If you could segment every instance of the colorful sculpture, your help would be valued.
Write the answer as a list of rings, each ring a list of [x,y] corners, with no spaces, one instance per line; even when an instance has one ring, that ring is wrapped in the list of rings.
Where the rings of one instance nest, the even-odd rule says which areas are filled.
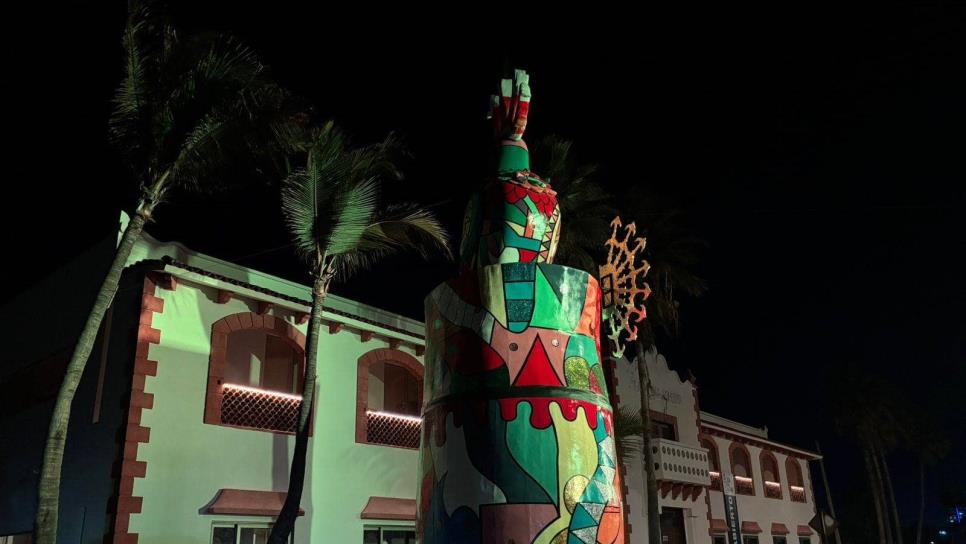
[[[529,106],[529,87],[526,73],[518,70],[512,80],[503,80],[500,97],[494,97],[493,122],[501,142],[497,173],[469,203],[464,223],[460,275],[436,288],[426,300],[426,366],[418,516],[419,541],[423,544],[464,543],[499,544],[615,544],[624,542],[624,519],[610,408],[600,355],[601,291],[596,278],[583,271],[552,263],[562,223],[555,193],[548,183],[530,171],[526,145],[522,138]]]

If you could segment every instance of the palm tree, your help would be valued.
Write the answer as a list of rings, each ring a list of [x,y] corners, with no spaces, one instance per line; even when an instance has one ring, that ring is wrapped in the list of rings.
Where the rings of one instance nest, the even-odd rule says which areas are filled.
[[[852,437],[861,448],[876,516],[879,542],[883,544],[902,543],[900,523],[885,454],[900,444],[909,442],[912,431],[915,427],[909,417],[909,406],[903,398],[900,390],[884,381],[880,376],[851,365],[847,365],[832,380],[830,390],[831,398],[835,399],[836,427],[841,434]]]
[[[920,485],[920,500],[916,533],[916,544],[921,544],[924,524],[926,490],[925,477],[925,468],[937,463],[949,453],[950,443],[933,417],[925,410],[919,410],[915,418],[916,425],[910,434],[910,445],[918,460]]]
[[[613,429],[614,435],[615,448],[619,457],[626,462],[628,462],[637,457],[637,452],[642,448],[642,443],[641,439],[644,433],[644,424],[639,413],[625,407],[617,407],[614,411]]]
[[[367,267],[388,254],[402,250],[414,250],[425,256],[441,253],[450,257],[447,233],[432,213],[412,204],[382,206],[380,202],[380,179],[384,174],[398,175],[391,158],[397,143],[390,138],[379,144],[355,149],[349,148],[342,134],[329,123],[319,130],[309,151],[305,167],[292,172],[283,182],[282,207],[298,253],[307,261],[313,278],[311,311],[307,334],[305,375],[288,490],[285,502],[269,537],[269,543],[285,544],[293,530],[304,485],[310,414],[314,400],[319,333],[324,304],[332,282],[337,279],[344,280],[361,268]]]
[[[38,488],[38,507],[35,522],[36,543],[49,544],[56,542],[61,471],[72,402],[106,311],[113,301],[124,266],[146,223],[151,221],[154,210],[175,189],[199,190],[211,188],[216,173],[231,159],[236,165],[242,161],[261,162],[290,132],[278,114],[280,104],[287,101],[287,93],[267,80],[265,68],[249,48],[224,35],[183,36],[145,5],[131,3],[123,35],[124,66],[122,79],[115,92],[109,126],[110,140],[128,162],[140,193],[134,215],[126,226],[112,262],[72,352],[50,420]]]
[[[634,342],[636,347],[635,362],[638,371],[639,387],[641,402],[640,414],[644,429],[643,440],[643,450],[646,481],[648,531],[648,543],[662,542],[661,536],[658,491],[653,455],[652,440],[652,423],[650,415],[650,396],[652,388],[645,354],[644,341],[639,340]]]
[[[641,415],[645,430],[643,440],[647,498],[648,542],[661,542],[658,490],[653,458],[652,437],[652,425],[650,415],[650,399],[652,387],[645,355],[655,347],[658,329],[671,337],[678,334],[680,327],[680,296],[699,297],[707,290],[706,282],[694,272],[700,251],[706,245],[702,240],[686,232],[679,222],[680,214],[675,211],[655,213],[657,198],[648,198],[644,193],[638,192],[630,198],[632,215],[644,218],[638,222],[644,227],[647,240],[645,256],[650,266],[648,273],[648,283],[652,291],[645,303],[647,317],[639,327],[635,358],[638,372],[641,402]]]
[[[578,162],[573,149],[573,142],[554,135],[549,135],[539,140],[531,149],[531,162],[557,193],[558,201],[561,211],[561,223],[562,233],[554,263],[575,267],[597,276],[599,259],[597,255],[603,248],[603,243],[610,234],[610,220],[617,214],[613,203],[614,197],[596,181],[597,164]]]

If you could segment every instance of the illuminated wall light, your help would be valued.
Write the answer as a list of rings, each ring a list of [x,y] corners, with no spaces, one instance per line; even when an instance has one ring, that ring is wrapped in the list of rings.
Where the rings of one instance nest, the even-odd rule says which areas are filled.
[[[738,481],[748,483],[752,483],[753,479],[749,477],[738,476],[734,476],[735,480]]]
[[[288,394],[275,391],[268,390],[246,386],[235,384],[223,384],[223,389],[234,389],[258,394],[271,397],[274,397],[301,401],[302,397],[299,395]]]
[[[367,410],[367,415],[371,415],[403,420],[411,422],[422,423],[422,418],[418,416],[413,416],[389,412],[379,411]]]
[[[719,477],[720,475],[720,473],[716,471],[710,471],[707,473],[713,477]]]
[[[799,491],[804,492],[804,487],[791,485],[793,486],[790,486],[790,489],[794,491]]]
[[[779,482],[768,481],[764,481],[765,485],[767,486],[779,488],[782,486]]]

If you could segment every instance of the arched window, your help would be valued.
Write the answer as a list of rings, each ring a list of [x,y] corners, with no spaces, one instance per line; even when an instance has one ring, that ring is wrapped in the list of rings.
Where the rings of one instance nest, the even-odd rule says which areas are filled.
[[[368,380],[367,403],[368,410],[393,413],[402,415],[419,416],[420,407],[419,402],[421,381],[407,368],[391,362],[379,361],[369,366],[368,371],[369,375]]]
[[[778,463],[773,453],[766,450],[762,450],[760,456],[760,463],[765,496],[767,497],[781,499],[782,495],[781,483]]]
[[[786,457],[786,472],[789,484],[790,494],[791,500],[797,502],[806,502],[806,498],[805,491],[803,473],[799,461],[791,456]]]
[[[302,368],[304,357],[300,347],[292,343],[288,338],[284,338],[260,329],[244,329],[229,333],[227,343],[225,382],[231,384],[252,387],[280,393],[297,394],[301,392]]]
[[[711,489],[722,491],[721,471],[717,445],[712,438],[701,438],[700,443],[702,447],[708,450],[709,474],[711,482]]]
[[[206,423],[285,433],[294,433],[301,399],[302,378],[304,374],[304,335],[281,318],[245,312],[228,316],[212,325],[208,384],[204,419]]]
[[[357,368],[357,394],[356,441],[360,443],[387,445],[415,449],[419,447],[421,423],[420,413],[423,389],[423,365],[413,356],[396,349],[375,349],[360,357]]]
[[[740,494],[754,495],[754,482],[750,455],[747,449],[744,445],[737,442],[732,442],[729,451],[730,456],[732,473],[735,481],[736,492]]]

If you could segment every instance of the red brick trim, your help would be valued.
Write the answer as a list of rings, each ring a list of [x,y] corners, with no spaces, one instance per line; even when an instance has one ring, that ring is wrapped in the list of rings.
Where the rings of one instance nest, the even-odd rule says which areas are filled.
[[[753,479],[751,496],[755,496],[754,476],[753,467],[749,450],[744,444],[733,440],[728,447],[731,473],[732,477],[736,476],[735,465],[735,452],[740,450],[744,452],[747,463],[746,467],[749,474],[747,477]],[[736,494],[749,495],[748,493],[743,493],[738,490],[736,484]]]
[[[116,544],[138,543],[138,534],[129,532],[130,514],[142,512],[143,498],[134,495],[134,478],[145,478],[148,463],[137,459],[139,444],[150,442],[150,428],[141,425],[142,412],[154,408],[154,398],[152,394],[145,392],[146,378],[157,374],[157,362],[148,359],[150,345],[160,343],[161,331],[151,326],[154,314],[163,312],[164,300],[156,296],[157,287],[173,290],[176,285],[170,276],[150,274],[144,280],[136,346],[136,350],[128,412],[128,421],[124,434],[123,452],[119,473],[119,487],[116,505],[113,513],[114,523],[110,531],[111,541]]]
[[[379,348],[365,353],[357,361],[357,386],[355,439],[356,443],[368,444],[368,424],[366,413],[368,406],[368,383],[369,367],[373,364],[380,362],[387,363],[402,367],[408,371],[422,384],[424,373],[424,367],[415,357],[397,349]],[[417,405],[422,406],[423,396],[423,389],[419,388],[417,400]]]
[[[241,330],[260,330],[284,340],[294,349],[302,355],[302,371],[304,375],[305,335],[281,318],[268,314],[262,315],[252,312],[242,312],[226,316],[214,323],[211,328],[209,366],[203,423],[224,426],[221,422],[221,412],[224,378],[227,371],[227,354],[228,336],[233,332]],[[258,429],[250,429],[265,432],[274,432]],[[278,431],[281,434],[292,434]]]

